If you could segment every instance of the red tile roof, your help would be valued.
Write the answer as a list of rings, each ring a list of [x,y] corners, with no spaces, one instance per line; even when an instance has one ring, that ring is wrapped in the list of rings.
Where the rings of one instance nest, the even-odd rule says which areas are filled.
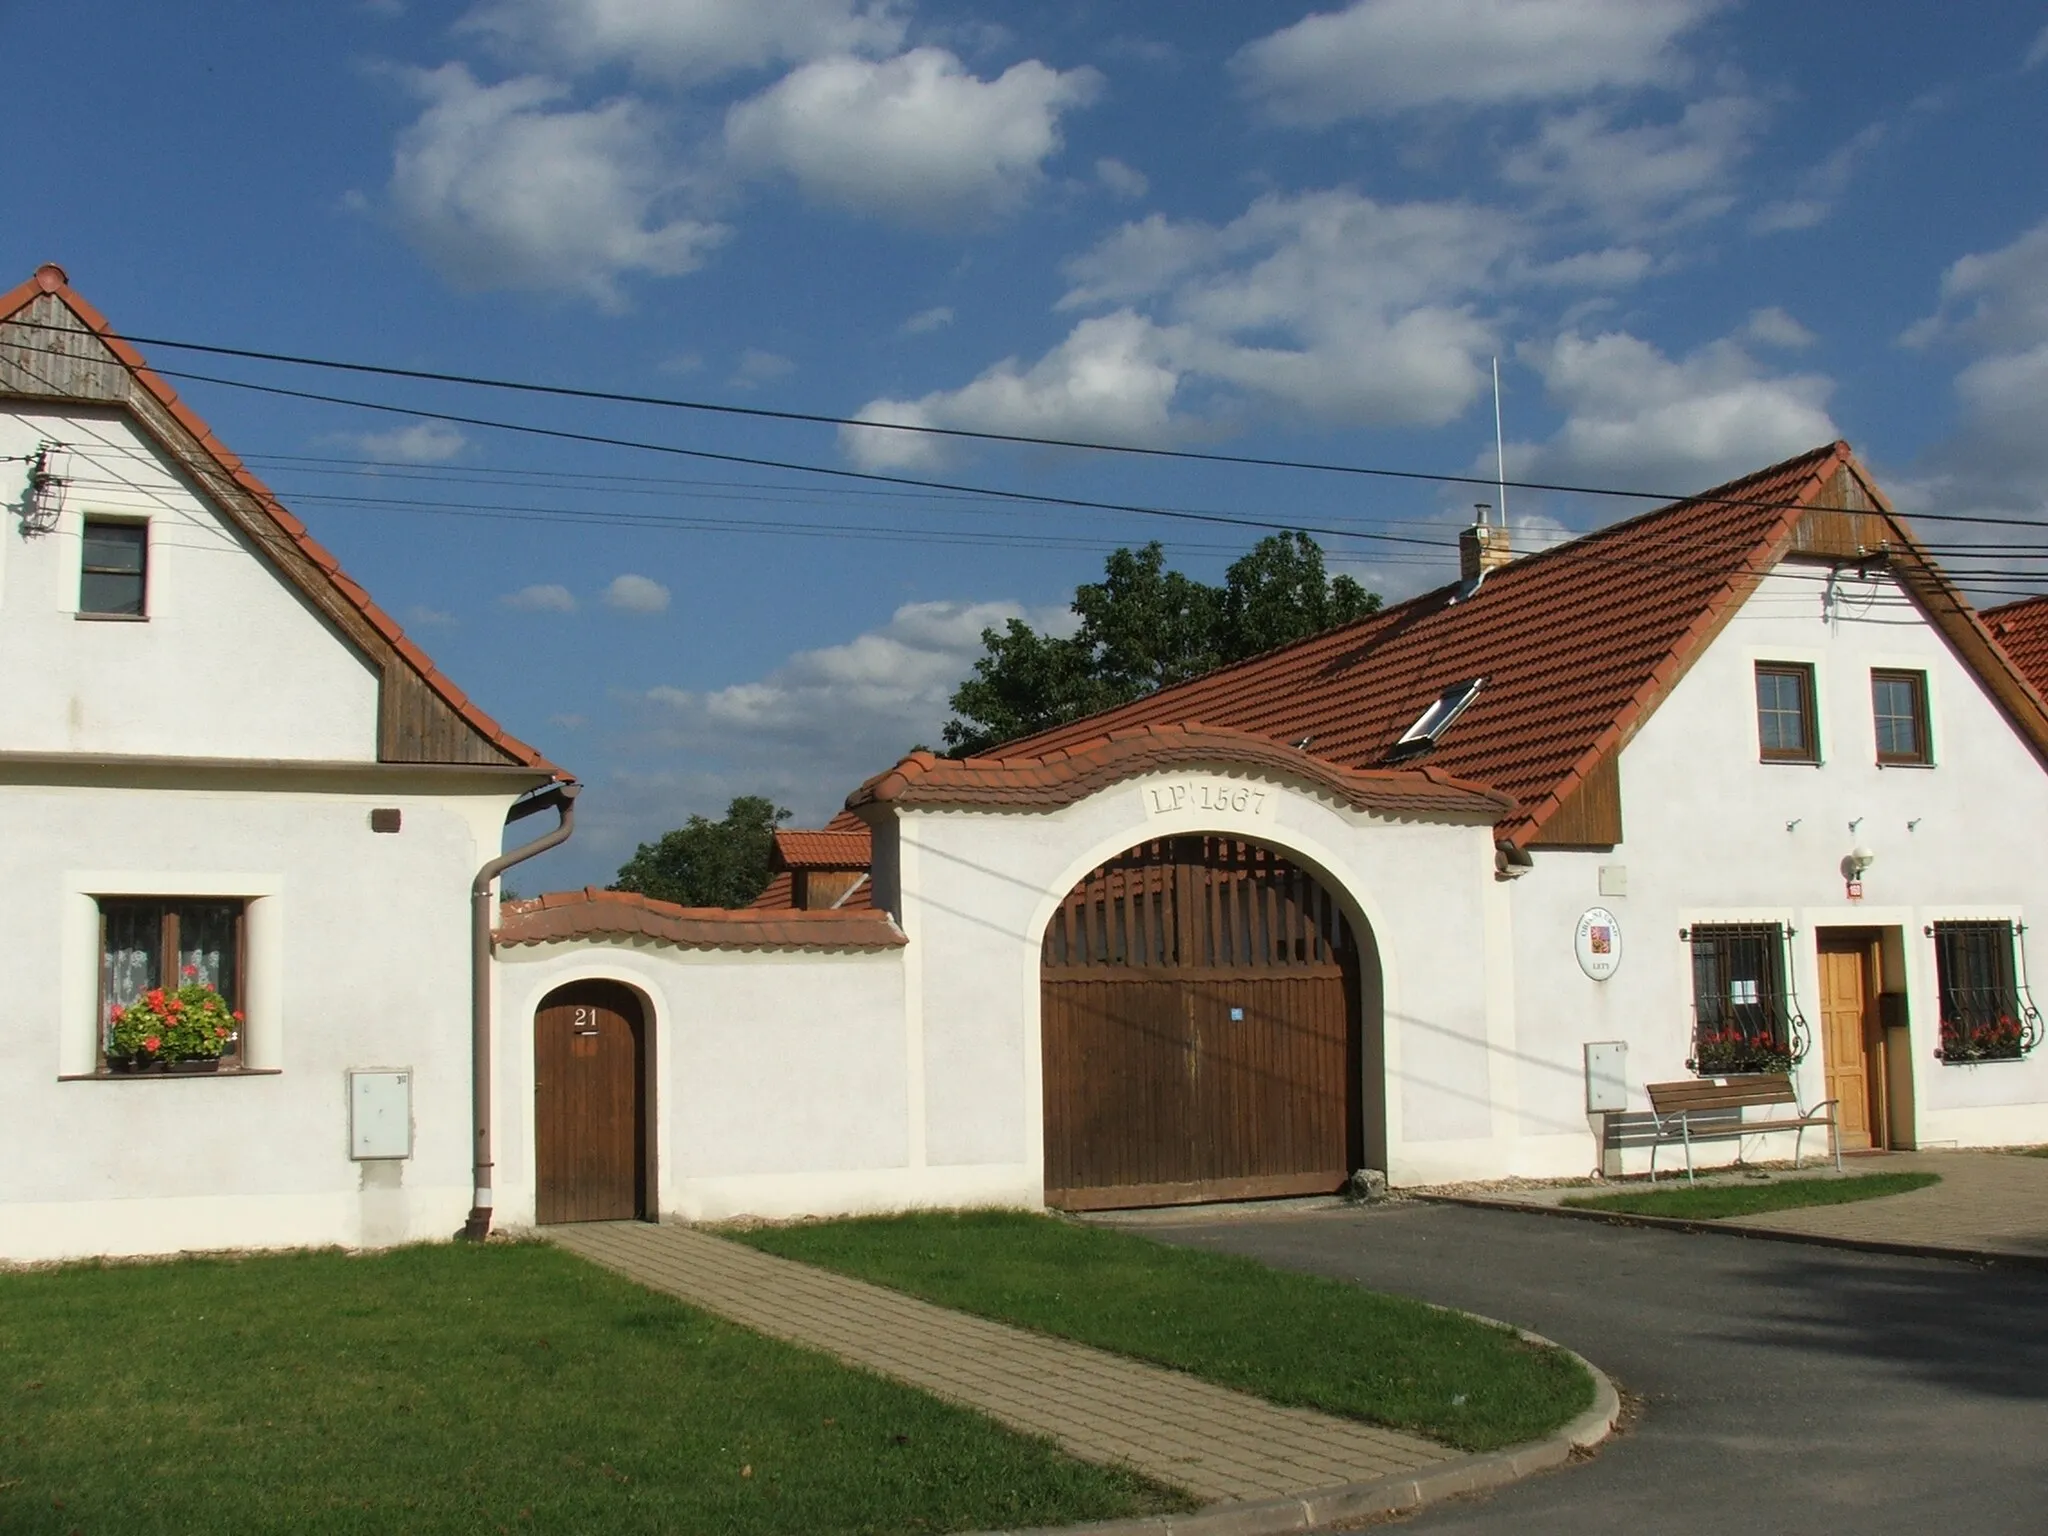
[[[2048,698],[2048,596],[2027,599],[1984,611],[1981,617],[1993,637],[2036,692]]]
[[[999,748],[1005,758],[1057,753],[1133,727],[1174,722],[1244,731],[1278,742],[1308,741],[1307,751],[1344,771],[1387,765],[1395,742],[1445,689],[1471,678],[1486,680],[1472,704],[1427,755],[1430,765],[1515,796],[1521,809],[1501,822],[1502,836],[1528,843],[1579,784],[1635,733],[1765,573],[1789,553],[1829,557],[1817,544],[1794,547],[1809,508],[1837,506],[1869,521],[1873,558],[1888,561],[1931,617],[1968,656],[2039,751],[2048,751],[2048,718],[1985,639],[1972,612],[1863,475],[1846,443],[1836,442],[1691,498],[1511,562],[1461,599],[1461,586],[1449,585],[1351,624],[1151,695],[1129,705]]]
[[[855,830],[781,830],[775,833],[773,859],[779,867],[786,870],[807,869],[842,870],[867,868],[871,861],[871,834],[864,825]]]
[[[333,588],[396,650],[410,668],[469,725],[519,765],[546,771],[565,779],[571,776],[548,761],[539,751],[510,734],[473,702],[406,636],[400,626],[340,569],[339,563],[217,437],[210,428],[146,362],[138,351],[114,332],[108,320],[69,285],[64,269],[47,262],[27,281],[0,297],[0,324],[4,324],[46,294],[57,299],[110,350],[136,382],[160,403],[195,439],[215,467],[259,505],[285,537],[322,572]]]
[[[886,913],[868,909],[762,911],[755,909],[687,908],[632,893],[586,888],[504,903],[495,940],[502,947],[582,940],[646,940],[688,949],[749,950],[877,950],[901,947],[908,941]]]
[[[1003,807],[1024,810],[1049,810],[1075,802],[1113,783],[1143,774],[1177,768],[1244,768],[1306,782],[1362,810],[1390,816],[1466,816],[1493,822],[1514,810],[1510,798],[1432,767],[1350,770],[1255,734],[1167,722],[1094,733],[1059,747],[956,760],[918,751],[862,785],[849,798],[848,807],[877,803]]]

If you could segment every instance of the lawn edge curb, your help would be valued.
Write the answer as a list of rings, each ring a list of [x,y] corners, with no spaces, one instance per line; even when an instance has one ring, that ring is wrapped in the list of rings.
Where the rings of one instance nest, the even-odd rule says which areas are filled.
[[[1703,1219],[1668,1217],[1475,1196],[1414,1193],[1403,1198],[1429,1203],[1597,1222],[1615,1226],[1652,1228],[1685,1233],[1701,1233],[1914,1258],[2048,1270],[2048,1256],[1955,1246],[1888,1241],[1737,1224],[1744,1218]]]
[[[1475,1453],[1414,1473],[1399,1473],[1373,1480],[1306,1491],[1274,1499],[1214,1504],[1190,1513],[995,1533],[981,1536],[1275,1536],[1279,1533],[1312,1530],[1376,1515],[1410,1512],[1458,1495],[1492,1490],[1569,1462],[1576,1454],[1592,1450],[1611,1436],[1621,1413],[1619,1394],[1608,1376],[1581,1355],[1543,1336],[1518,1328],[1512,1330],[1525,1341],[1560,1351],[1587,1371],[1595,1387],[1593,1405],[1547,1437],[1492,1452]],[[1495,1321],[1465,1312],[1483,1323]]]

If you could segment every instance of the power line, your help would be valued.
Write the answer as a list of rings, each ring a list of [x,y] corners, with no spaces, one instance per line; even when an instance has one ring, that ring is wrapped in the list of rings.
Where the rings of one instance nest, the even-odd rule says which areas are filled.
[[[1728,497],[1482,476],[1124,444],[888,421],[498,378],[134,335],[122,338],[132,344],[301,367],[589,401],[637,405],[719,415],[1161,459],[1491,488],[1496,486],[1564,494],[1664,502],[1711,501],[1714,505],[1770,508],[1781,504],[1764,498]],[[292,390],[157,368],[165,376],[293,395]],[[1984,522],[2041,528],[2043,521],[1919,513],[1915,519]],[[68,331],[69,327],[16,319],[9,323],[29,329]],[[465,418],[426,411],[405,411],[421,418],[465,423]],[[806,473],[860,475],[818,466],[782,465]],[[306,392],[301,398],[398,411]],[[900,484],[935,483],[871,474],[862,477]]]

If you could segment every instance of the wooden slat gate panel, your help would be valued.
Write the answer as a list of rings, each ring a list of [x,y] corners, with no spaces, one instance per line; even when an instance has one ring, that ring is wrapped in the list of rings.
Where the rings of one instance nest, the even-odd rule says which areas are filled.
[[[1361,1113],[1358,954],[1343,912],[1311,876],[1270,850],[1231,839],[1195,836],[1142,844],[1085,877],[1055,913],[1044,940],[1041,976],[1047,1202],[1078,1209],[1332,1191],[1361,1163]]]
[[[643,1018],[638,998],[627,988],[615,982],[590,981],[571,984],[549,994],[535,1014],[536,1222],[540,1224],[631,1219],[646,1213],[645,1166],[646,1059]]]

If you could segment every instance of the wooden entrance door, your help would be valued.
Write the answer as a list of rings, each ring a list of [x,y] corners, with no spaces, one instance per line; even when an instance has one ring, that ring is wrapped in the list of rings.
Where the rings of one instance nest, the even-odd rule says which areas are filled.
[[[1335,1191],[1361,1163],[1361,1116],[1358,950],[1344,914],[1314,879],[1270,850],[1225,838],[1194,836],[1140,845],[1085,877],[1056,912],[1044,940],[1041,989],[1047,1202],[1070,1210]]]
[[[548,995],[535,1015],[536,1222],[543,1224],[636,1218],[647,1213],[646,1059],[644,1019],[637,995],[618,982],[588,981],[568,985]]]
[[[1877,1003],[1878,937],[1862,930],[1823,931],[1818,942],[1821,1013],[1821,1036],[1827,1097],[1838,1100],[1836,1109],[1838,1142],[1843,1149],[1862,1149],[1884,1144],[1881,1031]]]

